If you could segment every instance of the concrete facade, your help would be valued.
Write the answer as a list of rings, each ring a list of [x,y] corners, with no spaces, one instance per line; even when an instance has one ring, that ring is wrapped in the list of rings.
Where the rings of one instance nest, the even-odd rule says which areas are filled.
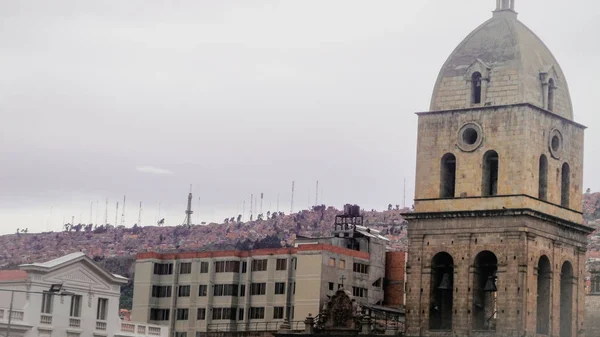
[[[383,302],[383,281],[385,274],[385,242],[377,239],[358,238],[359,245],[353,249],[346,248],[346,238],[336,237],[325,239],[300,239],[295,248],[263,249],[245,252],[228,251],[166,254],[152,253],[138,253],[135,269],[134,295],[132,319],[155,324],[170,325],[177,336],[188,336],[201,335],[210,331],[276,331],[286,319],[293,323],[293,327],[304,329],[302,321],[309,315],[318,315],[329,296],[342,287],[356,294],[355,298],[359,303],[374,304]],[[172,272],[162,275],[156,275],[155,265],[171,265]],[[153,291],[157,287],[170,287],[169,296],[158,298]],[[220,294],[221,285],[231,285],[234,293]],[[169,311],[158,320],[153,316],[157,309]],[[182,296],[177,292],[180,287],[189,287],[190,291]],[[229,264],[232,269],[220,270],[223,263]],[[183,264],[189,264],[184,274],[179,271]],[[187,315],[176,314],[181,310],[187,311]],[[223,308],[228,310],[227,316],[222,315]],[[252,268],[264,263],[260,270]],[[254,287],[259,290],[252,295]]]
[[[408,220],[409,252],[407,267],[407,336],[584,336],[584,276],[587,236],[592,230],[582,224],[583,139],[585,127],[574,122],[567,84],[559,65],[541,40],[517,19],[513,1],[498,1],[493,17],[475,30],[456,49],[441,69],[432,97],[430,112],[419,113],[415,205],[414,213],[404,214]]]
[[[21,265],[20,270],[0,272],[0,335],[14,337],[50,337],[54,336],[83,337],[99,336],[106,337],[116,336],[145,337],[168,337],[168,328],[120,321],[119,308],[120,286],[129,282],[126,278],[111,274],[97,265],[88,257],[81,253],[74,253],[48,262]],[[62,284],[61,292],[49,293],[52,284]],[[13,304],[9,330],[9,313],[12,294]]]

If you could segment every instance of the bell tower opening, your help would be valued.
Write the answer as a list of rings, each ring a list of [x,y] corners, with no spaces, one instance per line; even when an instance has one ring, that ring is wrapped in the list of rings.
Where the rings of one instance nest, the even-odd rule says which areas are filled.
[[[498,261],[496,255],[490,251],[482,251],[476,256],[474,265],[473,286],[473,330],[496,330],[497,304],[497,293],[496,276]]]
[[[429,330],[445,330],[447,331],[452,329],[453,291],[454,264],[452,256],[445,252],[440,252],[433,257],[431,265],[431,290],[430,288],[431,300],[429,326]]]
[[[441,164],[440,198],[454,198],[455,196],[456,167],[456,158],[453,154],[449,153],[442,157]]]
[[[480,72],[476,72],[472,74],[471,79],[472,90],[471,99],[471,103],[474,104],[480,104],[481,102],[481,91],[482,89],[481,84],[481,80],[482,76]]]

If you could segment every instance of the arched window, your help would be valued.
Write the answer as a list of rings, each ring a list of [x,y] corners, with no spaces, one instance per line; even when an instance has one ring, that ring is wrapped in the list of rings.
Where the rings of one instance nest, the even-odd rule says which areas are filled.
[[[546,108],[550,111],[553,111],[554,107],[554,105],[555,83],[553,79],[550,79],[548,83],[548,99],[547,97],[548,103],[548,108]]]
[[[570,198],[570,168],[568,164],[564,163],[562,167],[561,184],[561,206],[569,208]]]
[[[572,322],[573,300],[572,296],[573,290],[573,269],[571,263],[567,261],[563,265],[561,269],[560,290],[560,337],[571,337],[572,333]]]
[[[485,196],[492,196],[497,195],[498,179],[499,160],[498,153],[492,150],[490,150],[484,154],[482,166],[483,170],[482,195]]]
[[[481,92],[482,88],[481,83],[482,83],[481,78],[482,76],[480,72],[476,72],[472,74],[471,81],[472,88],[471,103],[474,104],[480,104],[481,102]]]
[[[548,257],[544,255],[539,260],[537,270],[538,273],[537,278],[537,334],[549,335],[550,315],[550,293],[551,285],[550,281],[551,277],[551,266]]]
[[[496,330],[497,306],[497,271],[498,261],[496,255],[489,251],[482,251],[477,255],[475,259],[473,281],[473,330]]]
[[[440,176],[441,180],[440,187],[440,198],[454,198],[455,194],[456,168],[456,158],[452,153],[447,153],[442,157],[441,164],[441,171]]]
[[[429,330],[452,330],[453,300],[453,280],[454,272],[453,259],[451,255],[445,252],[440,252],[433,257],[431,264],[431,274],[430,291],[431,301],[430,305]]]
[[[539,199],[543,200],[547,200],[547,184],[548,166],[548,162],[546,156],[542,154],[539,160]]]

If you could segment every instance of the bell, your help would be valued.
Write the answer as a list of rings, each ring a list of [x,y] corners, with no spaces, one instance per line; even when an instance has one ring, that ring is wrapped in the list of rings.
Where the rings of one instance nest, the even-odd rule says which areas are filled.
[[[491,274],[488,278],[484,288],[484,292],[496,292],[497,290],[497,288],[495,282],[495,277],[492,275]]]
[[[448,273],[444,273],[440,285],[439,284],[438,289],[443,290],[452,290],[452,286],[450,282],[450,274]]]

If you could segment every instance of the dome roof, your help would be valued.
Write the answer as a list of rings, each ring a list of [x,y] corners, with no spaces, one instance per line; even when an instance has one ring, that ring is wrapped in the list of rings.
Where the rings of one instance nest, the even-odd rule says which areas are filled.
[[[572,106],[566,80],[558,63],[548,48],[533,32],[517,19],[517,14],[511,9],[498,8],[491,19],[481,25],[465,38],[451,54],[440,71],[433,93],[430,107],[431,111],[466,108],[476,106],[486,106],[527,103],[549,110],[567,119],[573,120]],[[478,71],[481,75],[479,100],[472,99],[474,87],[471,75]]]

